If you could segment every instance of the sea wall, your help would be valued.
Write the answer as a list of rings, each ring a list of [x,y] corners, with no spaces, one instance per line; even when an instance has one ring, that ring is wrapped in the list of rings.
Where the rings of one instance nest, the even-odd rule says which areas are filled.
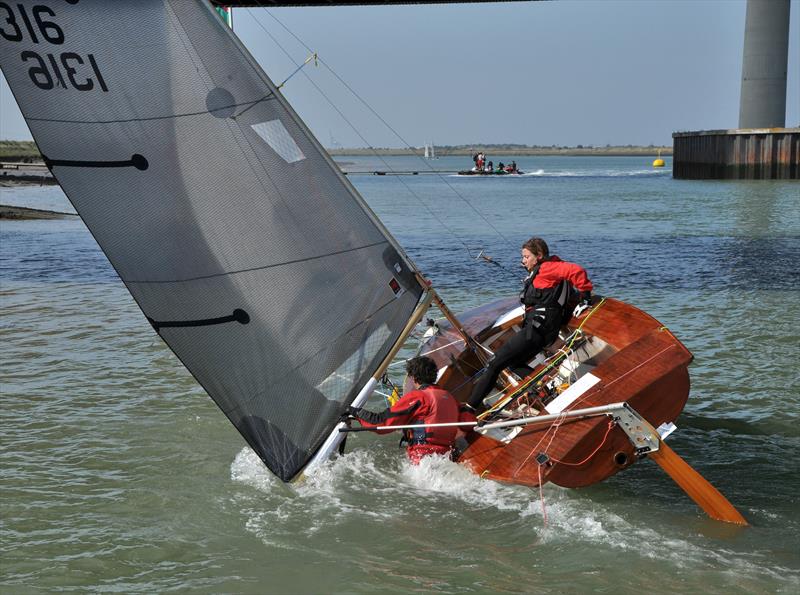
[[[677,179],[800,179],[800,128],[770,128],[766,129],[745,129],[680,132],[673,133],[673,177]]]

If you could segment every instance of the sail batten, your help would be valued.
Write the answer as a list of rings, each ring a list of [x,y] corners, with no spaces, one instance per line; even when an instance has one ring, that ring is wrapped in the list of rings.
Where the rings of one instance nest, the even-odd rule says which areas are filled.
[[[275,95],[271,94],[255,100],[229,105],[224,105],[200,111],[177,114],[168,114],[157,116],[153,116],[124,119],[102,120],[82,120],[54,119],[30,117],[26,117],[26,121],[33,122],[45,122],[71,124],[121,124],[139,122],[146,122],[164,120],[169,120],[199,116],[221,112],[225,112],[235,108],[241,108],[248,109],[261,102],[275,99]],[[237,114],[233,116],[235,118]]]
[[[330,257],[388,244],[387,240],[377,242],[344,250],[311,256],[301,259],[287,261],[262,265],[256,268],[232,271],[204,276],[182,279],[158,280],[129,279],[127,283],[138,284],[179,283],[196,281],[218,277],[224,275],[234,275],[283,266],[323,259]]]
[[[0,66],[57,180],[154,329],[219,406],[267,466],[284,481],[293,478],[328,437],[339,416],[395,346],[423,291],[409,260],[249,54],[206,3],[175,0],[110,3],[99,0],[55,4],[42,0],[13,4],[10,18],[20,21],[38,5],[51,5],[47,32],[61,31],[62,43],[30,39],[21,28],[19,37],[0,36]],[[47,85],[73,68],[64,88]],[[40,64],[31,55],[54,55]],[[51,64],[60,65],[63,72],[44,71]]]

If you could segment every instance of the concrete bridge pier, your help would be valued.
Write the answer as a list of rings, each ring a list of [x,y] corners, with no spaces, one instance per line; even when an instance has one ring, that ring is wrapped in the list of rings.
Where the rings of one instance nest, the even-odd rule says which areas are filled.
[[[746,13],[740,106],[739,128],[783,128],[785,124],[789,36],[790,0],[748,0]]]
[[[683,179],[800,179],[800,128],[785,128],[789,33],[790,0],[748,0],[746,10],[739,123],[739,129],[673,133],[673,177]]]

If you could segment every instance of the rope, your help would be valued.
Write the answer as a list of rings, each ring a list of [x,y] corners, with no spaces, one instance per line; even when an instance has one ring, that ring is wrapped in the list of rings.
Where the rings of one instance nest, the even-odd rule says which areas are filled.
[[[551,456],[550,459],[559,464],[570,466],[580,466],[584,464],[590,460],[602,447],[606,442],[609,435],[611,431],[616,425],[613,420],[609,420],[607,429],[604,436],[602,440],[595,450],[590,454],[583,460],[577,463],[570,463],[563,461],[557,459]]]
[[[671,344],[653,355],[646,360],[640,363],[606,384],[595,387],[574,401],[573,406],[577,406],[601,390],[605,390],[614,384],[621,381],[627,376],[633,373],[640,368],[648,364],[662,354],[671,349],[675,348],[675,344]]]
[[[547,528],[547,515],[544,496],[543,489],[541,471],[542,467],[541,463],[537,468],[538,474],[539,488],[539,492],[542,511],[543,517],[543,526]]]
[[[306,72],[302,72],[309,82],[367,147],[373,152],[374,156],[380,160],[388,170],[393,171],[388,163],[364,137],[354,124],[347,118],[337,106]],[[398,182],[402,184],[405,188],[429,213],[435,219],[465,248],[470,258],[472,258],[472,252],[467,244],[445,223],[434,213],[408,185],[401,177],[397,177]],[[267,34],[292,63],[299,66],[291,55],[266,28],[250,9],[246,8],[247,12],[251,15],[260,28]],[[301,40],[268,10],[266,10],[267,14],[282,26],[292,36],[307,49],[311,51],[309,47]],[[338,75],[319,57],[320,62],[338,79]]]
[[[514,473],[514,476],[526,465],[528,461],[541,444],[546,438],[552,429],[553,430],[561,422],[557,418],[546,430],[544,434],[537,444],[534,446],[526,457],[518,467]],[[550,443],[552,443],[552,439],[551,437]]]
[[[581,466],[590,460],[604,446],[611,431],[616,425],[613,420],[609,420],[606,432],[600,444],[583,460],[578,463],[568,463],[555,458],[551,456],[549,457],[553,462],[569,466]],[[543,526],[547,528],[547,514],[543,489],[542,474],[542,467],[547,463],[540,463],[537,467],[538,482],[539,494],[543,517]],[[558,428],[559,428],[563,422],[558,420],[551,426],[556,428],[547,447],[543,452],[546,454],[554,438]]]
[[[512,400],[533,383],[554,367],[564,357],[568,355],[571,348],[578,336],[582,335],[581,330],[588,320],[601,305],[607,301],[603,297],[600,302],[591,309],[571,335],[571,339],[567,345],[559,350],[548,359],[551,360],[549,364],[533,377],[521,383],[506,399],[502,399],[489,409],[477,418],[484,419],[492,413],[503,408]],[[564,419],[558,418],[548,427],[542,437],[533,448],[518,467],[514,473],[515,476],[527,463],[545,439],[553,432],[547,447],[544,451],[545,453],[551,444],[559,427]]]
[[[548,372],[565,357],[569,355],[571,349],[578,337],[583,335],[581,330],[588,320],[594,313],[598,309],[605,303],[606,299],[602,298],[600,302],[589,311],[580,324],[573,332],[570,336],[569,343],[564,346],[551,356],[544,361],[550,363],[534,376],[520,383],[505,399],[501,399],[478,418],[483,419],[493,413],[503,408],[512,400],[524,391],[533,383],[541,378],[544,374]]]
[[[386,386],[390,389],[390,394],[381,393],[385,398],[387,402],[389,407],[395,405],[400,398],[400,392],[396,386],[389,377],[388,373],[384,373],[381,379],[381,383]]]

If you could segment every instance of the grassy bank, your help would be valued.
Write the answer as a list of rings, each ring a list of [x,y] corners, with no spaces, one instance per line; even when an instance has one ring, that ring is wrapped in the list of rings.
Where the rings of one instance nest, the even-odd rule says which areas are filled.
[[[22,141],[0,140],[0,161],[9,162],[42,162],[41,155],[35,143],[31,141]]]
[[[4,205],[0,205],[0,219],[21,220],[46,219],[54,219],[73,218],[78,216],[76,214],[21,207]]]

